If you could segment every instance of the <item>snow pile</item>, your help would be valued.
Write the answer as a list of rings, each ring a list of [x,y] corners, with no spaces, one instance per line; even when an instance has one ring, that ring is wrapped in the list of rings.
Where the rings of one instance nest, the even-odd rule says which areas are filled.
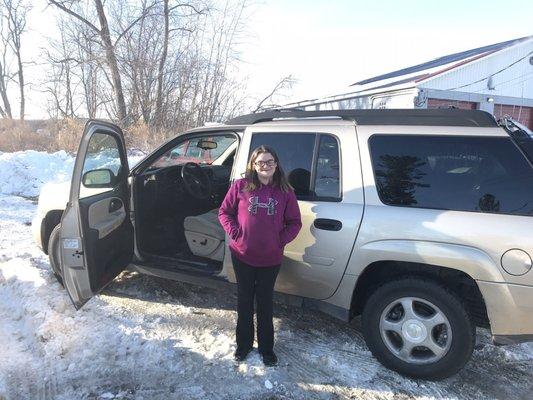
[[[60,151],[53,153],[39,152],[31,150],[11,153],[4,153],[0,152],[0,194],[30,197],[38,196],[43,185],[49,182],[58,183],[69,182],[71,179],[75,158],[64,151]],[[128,161],[130,169],[145,156],[137,151],[128,155]]]
[[[70,180],[74,163],[74,158],[65,151],[60,151],[55,153],[51,153],[32,151],[22,151],[24,152],[4,153],[0,153],[0,193],[9,195],[11,194],[31,197],[38,195],[42,185],[48,182],[65,182]]]

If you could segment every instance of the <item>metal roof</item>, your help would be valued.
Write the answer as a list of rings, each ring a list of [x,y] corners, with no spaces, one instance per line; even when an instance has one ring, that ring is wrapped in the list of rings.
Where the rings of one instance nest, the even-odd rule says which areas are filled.
[[[478,59],[477,55],[483,57],[503,49],[533,38],[533,35],[524,37],[473,49],[440,57],[434,60],[381,75],[370,78],[352,84],[349,86],[363,85],[382,80],[398,77],[423,71],[456,62],[460,62],[472,58]]]
[[[279,109],[265,112],[243,115],[227,121],[226,125],[251,125],[257,123],[282,119],[328,118],[339,118],[353,121],[359,125],[410,125],[443,126],[486,127],[494,127],[498,126],[493,116],[486,112],[478,110],[446,109],[364,109],[342,110],[312,111],[305,111],[294,109]]]

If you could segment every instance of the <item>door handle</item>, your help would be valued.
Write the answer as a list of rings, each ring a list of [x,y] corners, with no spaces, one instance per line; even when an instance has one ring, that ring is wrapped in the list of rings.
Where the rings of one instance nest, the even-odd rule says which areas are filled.
[[[315,219],[314,224],[315,228],[323,230],[336,231],[338,231],[342,229],[342,222],[338,220],[321,218],[317,218],[319,219]]]
[[[123,202],[119,199],[112,199],[110,203],[109,204],[109,210],[108,208],[109,213],[112,213],[122,208],[123,204]]]

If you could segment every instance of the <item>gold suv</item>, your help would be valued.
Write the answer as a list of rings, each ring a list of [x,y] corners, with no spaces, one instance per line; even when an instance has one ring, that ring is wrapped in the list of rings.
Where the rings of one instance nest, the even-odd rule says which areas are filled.
[[[49,255],[52,268],[78,309],[127,266],[147,274],[204,285],[231,286],[235,281],[225,235],[217,219],[217,210],[231,182],[243,174],[251,150],[264,143],[276,149],[299,201],[304,226],[297,238],[286,247],[276,290],[282,297],[347,321],[361,314],[363,332],[370,350],[384,365],[408,376],[436,380],[452,375],[466,364],[474,348],[476,326],[489,328],[497,344],[533,340],[533,140],[527,129],[506,120],[501,126],[486,112],[458,110],[357,110],[323,111],[277,110],[239,117],[224,124],[194,129],[169,140],[129,171],[122,131],[115,125],[94,120],[87,123],[78,152],[70,188],[43,190],[33,228],[36,240]],[[186,162],[189,149],[201,163]]]

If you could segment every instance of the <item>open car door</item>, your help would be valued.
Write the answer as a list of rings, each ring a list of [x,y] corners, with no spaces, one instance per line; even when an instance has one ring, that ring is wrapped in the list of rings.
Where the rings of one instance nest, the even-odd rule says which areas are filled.
[[[86,124],[76,158],[73,173],[69,200],[61,221],[60,242],[61,264],[64,285],[77,310],[118,275],[131,261],[133,254],[133,227],[129,217],[129,196],[128,179],[129,171],[123,135],[120,128],[112,124],[100,121],[91,120]]]

